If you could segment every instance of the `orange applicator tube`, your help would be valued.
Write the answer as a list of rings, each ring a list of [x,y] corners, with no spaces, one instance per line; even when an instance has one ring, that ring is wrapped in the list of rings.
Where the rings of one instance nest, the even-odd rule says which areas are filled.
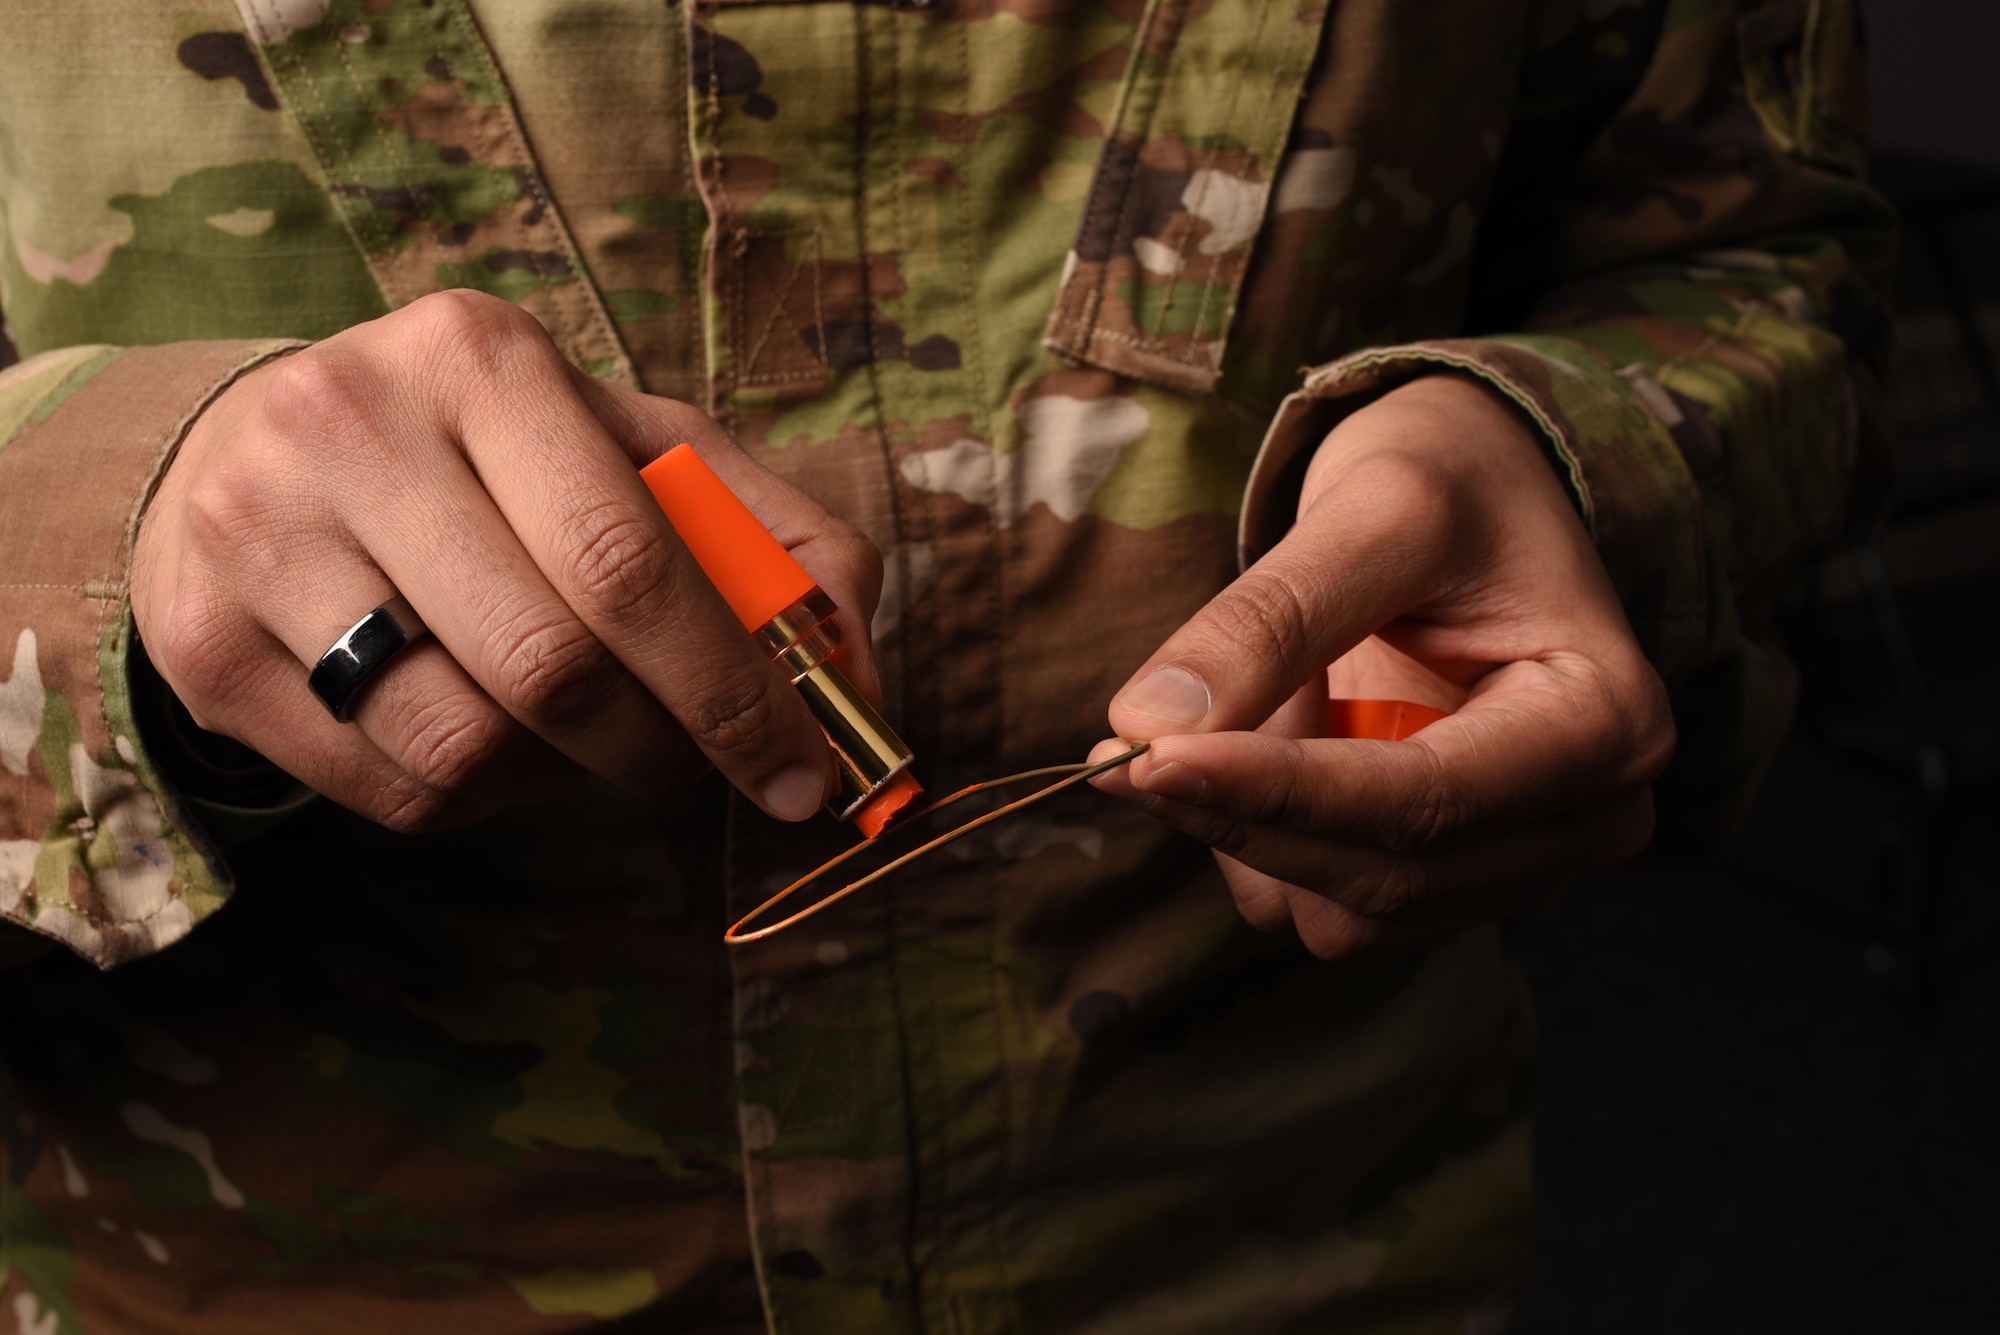
[[[1433,723],[1448,716],[1446,711],[1411,702],[1394,700],[1333,698],[1328,701],[1329,737],[1401,741]]]
[[[680,444],[640,471],[642,478],[687,547],[743,625],[780,662],[820,724],[836,757],[839,785],[827,803],[827,810],[873,839],[924,791],[908,771],[914,754],[831,661],[839,642],[832,601],[688,444]]]

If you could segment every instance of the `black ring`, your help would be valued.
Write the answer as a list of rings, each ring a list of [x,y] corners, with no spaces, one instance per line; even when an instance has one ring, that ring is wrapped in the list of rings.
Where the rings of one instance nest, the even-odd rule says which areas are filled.
[[[386,603],[358,621],[321,657],[309,675],[308,684],[339,722],[349,722],[349,706],[357,693],[415,638],[401,624]]]

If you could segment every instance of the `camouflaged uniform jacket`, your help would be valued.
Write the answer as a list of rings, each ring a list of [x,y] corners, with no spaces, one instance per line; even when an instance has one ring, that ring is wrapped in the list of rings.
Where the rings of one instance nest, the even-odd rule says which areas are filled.
[[[30,1333],[645,1330],[872,1332],[1466,1331],[1495,1329],[1525,1244],[1524,1013],[1489,930],[1424,953],[1325,966],[1240,926],[1205,854],[1089,793],[762,947],[726,955],[720,924],[841,835],[778,828],[711,782],[656,806],[604,794],[448,836],[397,839],[325,805],[245,796],[204,744],[153,718],[123,596],[133,520],[189,417],[245,367],[441,288],[470,285],[523,304],[592,372],[707,406],[762,460],[868,531],[888,555],[880,640],[889,704],[932,784],[1082,755],[1123,678],[1237,568],[1284,527],[1292,467],[1340,413],[1402,379],[1449,368],[1481,378],[1537,422],[1677,703],[1684,749],[1661,789],[1670,830],[1726,816],[1784,719],[1785,673],[1754,635],[1757,599],[1879,492],[1883,449],[1868,406],[1887,218],[1856,176],[1861,115],[1855,16],[1845,0],[806,0],[8,0],[0,9],[0,298],[22,361],[0,379],[0,913],[11,921],[0,988],[0,1327]]]

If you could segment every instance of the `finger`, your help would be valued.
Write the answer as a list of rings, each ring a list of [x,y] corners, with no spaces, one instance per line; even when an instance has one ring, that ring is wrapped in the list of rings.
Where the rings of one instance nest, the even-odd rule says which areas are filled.
[[[1145,740],[1178,733],[1255,728],[1306,682],[1386,621],[1433,596],[1437,570],[1434,534],[1450,520],[1436,503],[1428,476],[1402,459],[1385,457],[1351,471],[1284,540],[1218,595],[1161,646],[1111,703],[1110,723],[1117,734]]]
[[[1216,853],[1215,858],[1239,912],[1250,925],[1262,931],[1275,932],[1293,926],[1291,895],[1296,888],[1224,854]]]
[[[1654,817],[1649,789],[1617,796],[1586,811],[1535,823],[1445,849],[1403,852],[1315,837],[1221,817],[1182,803],[1159,798],[1149,810],[1172,827],[1269,877],[1369,918],[1463,923],[1488,919],[1523,907],[1561,877],[1628,859],[1651,838]]]
[[[1256,730],[1267,734],[1298,739],[1327,737],[1331,722],[1324,679],[1319,673],[1310,678]]]
[[[402,592],[446,652],[499,717],[486,717],[457,691],[437,697],[469,732],[462,739],[499,743],[509,734],[501,719],[511,719],[569,761],[631,791],[660,791],[676,786],[703,764],[667,707],[592,633],[550,581],[461,457],[446,450],[420,482],[388,488],[386,497],[347,516],[357,543],[388,584]],[[338,620],[353,604],[351,594],[322,618]],[[442,693],[455,684],[435,679],[431,685]]]
[[[485,492],[571,615],[554,619],[539,603],[488,608],[503,615],[490,637],[515,651],[496,682],[466,664],[502,705],[545,736],[564,723],[579,731],[590,721],[616,722],[601,698],[617,679],[609,660],[615,659],[661,703],[724,774],[774,816],[798,821],[816,812],[832,780],[832,755],[804,703],[736,621],[647,492],[625,453],[574,389],[566,364],[530,316],[467,297],[458,316],[439,301],[440,318],[463,323],[451,346],[456,366],[478,369],[482,393],[444,395],[430,407],[448,423]],[[368,543],[387,571],[397,574],[377,542]]]
[[[490,814],[498,804],[483,795],[450,791],[425,784],[384,752],[359,729],[337,722],[306,684],[306,674],[292,650],[263,627],[246,622],[227,632],[211,621],[203,629],[205,646],[176,646],[161,657],[177,664],[167,682],[190,708],[199,727],[241,741],[315,791],[368,818],[403,832],[463,823]],[[202,623],[183,621],[189,632]]]
[[[1161,737],[1130,769],[1134,790],[1200,806],[1217,817],[1407,851],[1554,815],[1650,784],[1671,751],[1671,732],[1663,747],[1646,708],[1620,709],[1626,688],[1607,684],[1596,666],[1560,656],[1549,661],[1512,663],[1485,677],[1463,708],[1403,742],[1285,738],[1266,732]]]
[[[349,713],[352,723],[384,755],[425,786],[445,794],[504,804],[551,796],[572,782],[577,768],[504,712],[438,641],[427,637],[403,650],[359,691]],[[257,610],[262,625],[291,652],[305,673],[364,613],[396,596],[392,580],[356,549],[345,560],[331,559],[318,547],[312,572],[281,571]]]
[[[1288,884],[1219,852],[1214,855],[1239,910],[1253,927],[1272,932],[1289,930],[1295,933],[1310,952],[1322,959],[1334,959],[1385,946],[1415,943],[1424,927],[1372,919],[1356,913],[1333,901]]]
[[[879,679],[868,631],[880,597],[883,573],[880,552],[857,529],[831,515],[801,489],[751,459],[717,422],[690,405],[610,385],[576,370],[580,391],[635,465],[642,467],[681,442],[691,443],[714,472],[807,571],[838,608],[834,621],[840,640],[840,665],[856,686],[879,704]]]

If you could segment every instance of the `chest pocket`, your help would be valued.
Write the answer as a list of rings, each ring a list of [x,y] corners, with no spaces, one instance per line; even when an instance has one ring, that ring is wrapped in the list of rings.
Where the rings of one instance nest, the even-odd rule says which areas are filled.
[[[1324,0],[1149,0],[1137,34],[1056,303],[1043,335],[1044,346],[1067,362],[1101,368],[1185,393],[1206,394],[1214,389],[1246,269],[1269,202],[1271,186],[1330,6]]]

